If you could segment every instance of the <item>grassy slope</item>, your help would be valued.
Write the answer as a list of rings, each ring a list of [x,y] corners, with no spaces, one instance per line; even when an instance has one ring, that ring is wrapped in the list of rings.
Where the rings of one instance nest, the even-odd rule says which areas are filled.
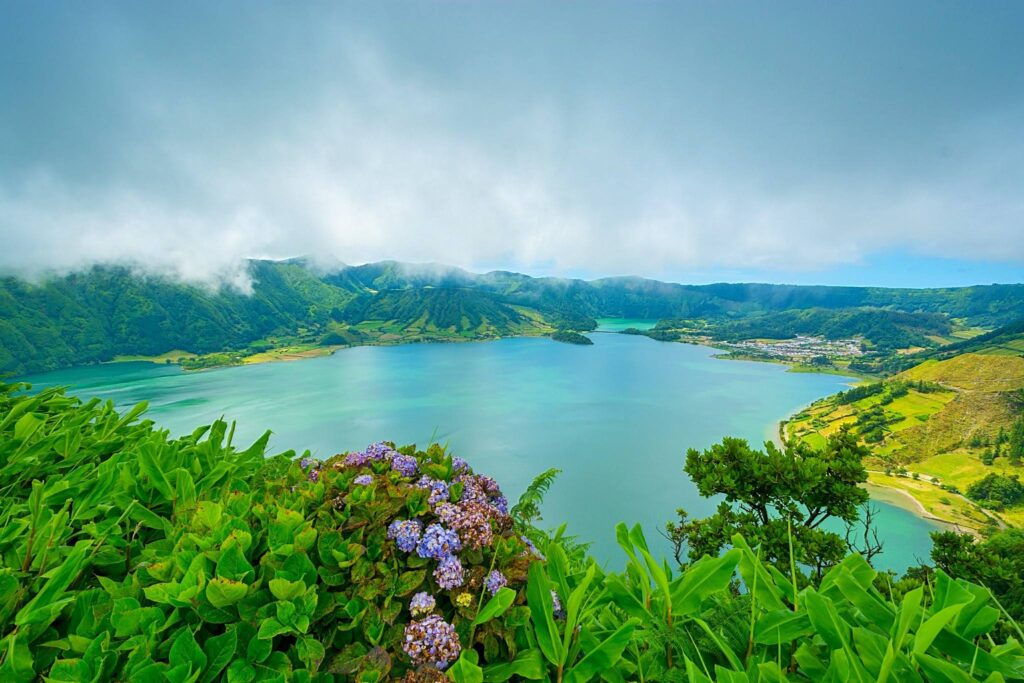
[[[877,457],[871,465],[871,483],[897,488],[911,494],[930,515],[973,529],[982,527],[994,514],[979,508],[965,498],[940,488],[939,483],[964,491],[972,483],[989,473],[1024,474],[1003,459],[997,459],[992,466],[985,466],[979,458],[986,447],[971,446],[979,440],[992,442],[1001,427],[1008,429],[1019,409],[1009,393],[1024,388],[1024,357],[1005,353],[1006,345],[1024,344],[1024,339],[1000,341],[998,347],[980,349],[945,360],[929,360],[889,380],[924,381],[941,385],[945,391],[921,392],[914,389],[884,406],[886,416],[891,418],[882,441],[872,445]],[[875,395],[847,405],[839,405],[833,396],[817,402],[792,418],[784,427],[787,438],[800,438],[817,446],[845,424],[857,431],[856,417],[881,403],[881,396]],[[1024,525],[1024,510],[1009,510],[998,515],[1002,522],[1013,525]],[[910,475],[917,473],[920,478],[888,476],[882,470],[904,467]]]

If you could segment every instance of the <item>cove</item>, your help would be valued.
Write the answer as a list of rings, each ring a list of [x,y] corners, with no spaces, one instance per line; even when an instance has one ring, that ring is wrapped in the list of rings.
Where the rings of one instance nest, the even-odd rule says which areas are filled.
[[[144,363],[121,363],[64,370],[26,378],[38,388],[65,384],[76,396],[110,398],[122,409],[141,401],[150,401],[149,417],[178,436],[221,416],[237,421],[236,443],[245,445],[267,429],[272,429],[271,450],[308,449],[321,458],[384,439],[424,446],[433,440],[446,444],[480,471],[496,478],[513,501],[537,473],[553,466],[564,471],[545,500],[543,527],[567,523],[569,532],[590,543],[596,558],[618,566],[622,558],[614,540],[615,522],[641,523],[652,546],[667,554],[668,544],[658,533],[681,506],[696,518],[709,514],[719,501],[701,498],[682,469],[687,447],[704,448],[730,434],[759,444],[772,437],[780,420],[814,400],[843,389],[850,379],[833,375],[793,373],[776,364],[714,359],[712,348],[654,341],[646,337],[596,332],[593,346],[580,347],[540,338],[511,338],[491,342],[352,347],[327,357],[185,373],[177,367]],[[900,570],[928,559],[931,532],[939,527],[898,507],[878,502],[885,551],[876,563],[880,568]]]

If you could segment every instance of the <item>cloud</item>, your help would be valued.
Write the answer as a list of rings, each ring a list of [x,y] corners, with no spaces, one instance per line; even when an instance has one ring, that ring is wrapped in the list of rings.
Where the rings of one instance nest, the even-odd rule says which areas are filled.
[[[387,46],[372,37],[342,32],[317,59],[314,76],[300,85],[276,80],[229,85],[219,93],[220,76],[204,79],[176,62],[146,61],[103,78],[112,120],[86,136],[96,164],[40,154],[0,167],[0,270],[27,275],[72,270],[97,262],[126,263],[189,281],[246,286],[243,258],[304,256],[355,263],[387,258],[552,272],[667,274],[721,268],[785,273],[815,271],[860,261],[879,251],[902,249],[928,256],[1024,263],[1024,145],[1018,108],[956,122],[935,131],[932,143],[947,151],[933,163],[885,165],[885,151],[878,149],[846,167],[839,159],[827,171],[811,163],[795,174],[781,149],[774,164],[753,149],[747,157],[726,143],[729,129],[718,130],[724,152],[706,144],[689,156],[656,145],[670,130],[645,131],[640,120],[627,132],[620,104],[586,98],[562,99],[549,88],[535,98],[491,110],[459,79],[433,78],[390,54]],[[141,55],[131,40],[114,53],[120,60]]]

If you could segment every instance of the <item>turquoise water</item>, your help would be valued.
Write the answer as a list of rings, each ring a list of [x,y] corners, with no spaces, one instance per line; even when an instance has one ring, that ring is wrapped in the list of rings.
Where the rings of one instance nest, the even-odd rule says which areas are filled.
[[[266,428],[273,429],[272,449],[308,449],[322,458],[379,440],[425,445],[432,439],[448,444],[479,471],[495,476],[511,499],[518,495],[534,475],[552,466],[563,470],[544,507],[545,525],[569,524],[570,531],[591,542],[598,558],[619,563],[613,528],[616,521],[642,522],[653,545],[667,551],[667,544],[657,533],[681,506],[697,517],[711,513],[718,501],[700,498],[682,468],[687,447],[704,448],[730,434],[760,443],[772,433],[779,420],[817,398],[842,390],[848,380],[832,375],[787,373],[782,365],[712,359],[712,348],[657,342],[641,336],[593,334],[594,346],[580,347],[538,338],[521,338],[482,343],[419,344],[345,349],[330,357],[184,373],[178,367],[143,363],[109,364],[50,373],[30,378],[38,386],[64,384],[78,395],[107,397],[123,408],[144,400],[151,402],[149,417],[179,435],[222,415],[238,421],[238,442],[254,439]],[[887,548],[880,565],[900,569],[927,557],[932,524],[896,507],[880,505]]]
[[[640,330],[648,330],[653,328],[659,320],[657,319],[612,318],[602,318],[597,320],[598,326],[596,331],[607,332],[618,332],[630,328],[634,328]]]

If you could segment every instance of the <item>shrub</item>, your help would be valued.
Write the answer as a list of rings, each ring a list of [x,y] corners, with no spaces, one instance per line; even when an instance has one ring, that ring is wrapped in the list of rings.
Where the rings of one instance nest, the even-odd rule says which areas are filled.
[[[981,479],[971,484],[967,489],[967,497],[979,502],[987,501],[990,508],[996,502],[1003,506],[1012,506],[1024,501],[1024,487],[1021,483],[1018,475],[1006,476],[994,473],[990,473]]]

